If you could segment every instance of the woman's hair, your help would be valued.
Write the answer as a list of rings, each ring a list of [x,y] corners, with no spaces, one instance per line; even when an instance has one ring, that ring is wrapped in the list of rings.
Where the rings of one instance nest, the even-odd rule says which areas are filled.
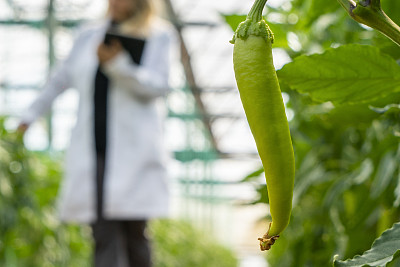
[[[131,17],[124,21],[120,26],[120,31],[128,33],[137,32],[137,30],[145,31],[149,28],[151,21],[159,12],[160,6],[156,3],[159,1],[151,0],[129,0],[135,2],[134,12],[132,13]]]
[[[135,2],[135,11],[132,15],[132,16],[127,22],[143,24],[148,24],[151,19],[155,14],[155,9],[154,4],[152,0],[130,0]]]

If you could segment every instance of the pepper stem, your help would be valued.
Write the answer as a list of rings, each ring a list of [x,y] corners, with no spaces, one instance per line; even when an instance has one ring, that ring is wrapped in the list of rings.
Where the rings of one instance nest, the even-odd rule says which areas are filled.
[[[400,27],[395,23],[386,15],[382,9],[380,4],[380,0],[337,0],[346,10],[353,19],[358,22],[366,25],[379,31],[385,35],[398,45],[400,46]]]
[[[272,32],[269,27],[266,23],[262,16],[262,12],[267,1],[268,0],[255,0],[255,1],[250,11],[247,16],[245,21],[241,22],[238,26],[234,34],[233,38],[230,42],[234,45],[236,38],[240,38],[244,40],[248,38],[251,35],[255,36],[259,36],[272,43],[274,38]]]
[[[262,12],[264,8],[267,1],[268,0],[256,0],[253,5],[250,11],[247,16],[247,19],[249,19],[256,22],[260,21],[262,18]]]

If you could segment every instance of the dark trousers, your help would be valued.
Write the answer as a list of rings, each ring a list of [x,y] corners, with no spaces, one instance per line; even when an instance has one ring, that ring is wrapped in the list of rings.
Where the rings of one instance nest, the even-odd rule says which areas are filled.
[[[103,203],[104,165],[105,161],[103,156],[99,155],[97,159],[97,212],[98,220],[91,225],[93,236],[95,242],[94,267],[151,267],[151,253],[149,243],[145,233],[147,222],[146,220],[112,220],[104,219],[102,213]]]

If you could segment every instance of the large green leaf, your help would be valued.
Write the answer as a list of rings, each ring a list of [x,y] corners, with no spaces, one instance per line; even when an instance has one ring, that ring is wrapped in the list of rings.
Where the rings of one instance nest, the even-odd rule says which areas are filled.
[[[366,251],[362,256],[356,256],[352,259],[344,261],[338,260],[338,256],[335,256],[334,262],[333,266],[338,267],[346,267],[350,266],[353,267],[376,266],[384,266],[398,256],[400,249],[400,223],[396,223],[392,228],[384,232],[379,238],[375,240],[370,250]]]
[[[378,48],[370,46],[351,44],[328,50],[322,54],[315,54],[308,56],[300,56],[295,58],[293,62],[287,64],[278,72],[279,78],[293,89],[310,96],[313,100],[322,102],[329,101],[338,104],[345,104],[368,103],[391,94],[395,95],[400,93],[400,69],[395,60],[389,56],[380,52]]]

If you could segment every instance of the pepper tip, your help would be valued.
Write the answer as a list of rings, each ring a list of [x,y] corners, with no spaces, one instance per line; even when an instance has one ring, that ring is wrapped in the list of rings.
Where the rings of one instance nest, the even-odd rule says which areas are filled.
[[[279,237],[279,235],[273,236],[269,238],[265,237],[267,236],[265,234],[262,238],[258,238],[258,239],[260,242],[260,247],[261,251],[269,250],[271,247],[276,241]]]
[[[269,232],[271,228],[272,223],[270,223],[269,226],[268,231],[264,234],[262,238],[258,238],[258,239],[260,242],[260,247],[261,251],[269,250],[271,247],[276,241],[280,236],[278,235],[273,236],[269,236]]]

